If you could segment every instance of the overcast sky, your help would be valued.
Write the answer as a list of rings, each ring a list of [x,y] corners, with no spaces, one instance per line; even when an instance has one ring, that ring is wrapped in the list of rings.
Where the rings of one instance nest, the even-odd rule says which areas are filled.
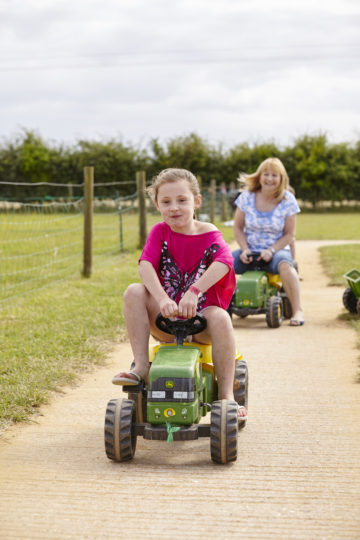
[[[144,147],[152,137],[164,141],[194,132],[214,144],[221,143],[228,147],[244,142],[252,143],[274,141],[281,145],[291,144],[300,135],[326,133],[332,142],[351,142],[360,138],[360,0],[23,0],[0,0],[0,138],[11,139],[23,128],[37,131],[45,140],[72,145],[77,139],[98,140],[115,139]]]

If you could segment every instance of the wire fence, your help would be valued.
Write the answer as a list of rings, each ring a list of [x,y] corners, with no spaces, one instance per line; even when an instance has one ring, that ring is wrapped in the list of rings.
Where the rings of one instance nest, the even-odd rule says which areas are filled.
[[[57,201],[50,202],[48,197],[41,202],[31,203],[8,201],[0,201],[0,304],[34,290],[40,289],[58,281],[80,277],[82,269],[84,242],[84,197],[71,202]],[[136,216],[136,202],[137,196],[136,192],[129,196],[103,200],[94,198],[93,211],[93,240],[92,247],[93,263],[94,267],[111,262],[112,256],[121,252],[135,249],[138,239],[138,226]]]
[[[0,305],[9,300],[49,285],[58,281],[80,277],[83,269],[84,241],[84,196],[68,201],[65,196],[53,201],[48,193],[41,202],[20,202],[5,200],[0,201]],[[138,193],[134,182],[134,193],[120,198],[117,194],[112,198],[96,198],[97,187],[107,185],[94,183],[94,198],[92,204],[92,263],[95,268],[105,264],[113,264],[115,255],[139,248],[139,216]],[[203,204],[199,218],[205,220],[210,219],[214,203],[216,212],[221,213],[221,192],[217,190],[212,204],[210,191],[206,189],[203,193]],[[157,218],[150,218],[151,214],[157,214],[154,205],[147,198],[144,211],[153,223]],[[41,186],[42,190],[52,188],[52,185]],[[64,184],[64,189],[69,190],[69,184]]]

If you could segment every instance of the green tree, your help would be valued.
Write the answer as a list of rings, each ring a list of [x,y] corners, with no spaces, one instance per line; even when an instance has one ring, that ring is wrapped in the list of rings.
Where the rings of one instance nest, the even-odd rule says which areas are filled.
[[[297,140],[293,149],[293,162],[294,170],[291,172],[294,176],[294,183],[293,187],[295,188],[297,197],[311,202],[314,206],[320,201],[329,198],[329,185],[327,181],[328,162],[328,151],[326,135],[310,136],[305,135]]]
[[[151,171],[152,175],[156,174],[165,168],[173,167],[188,169],[196,175],[201,177],[203,185],[208,184],[212,178],[222,182],[223,170],[223,160],[221,147],[216,148],[200,137],[196,134],[192,133],[188,136],[184,137],[177,137],[169,140],[164,148],[157,139],[153,139],[150,143],[151,152],[153,157]]]

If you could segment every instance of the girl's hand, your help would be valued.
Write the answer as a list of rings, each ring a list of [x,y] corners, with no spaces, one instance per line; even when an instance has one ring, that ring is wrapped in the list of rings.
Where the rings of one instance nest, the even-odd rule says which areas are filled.
[[[249,249],[245,249],[247,250],[242,251],[240,255],[240,260],[245,264],[249,264],[251,263],[253,259],[251,255],[251,250]]]
[[[178,307],[178,315],[188,319],[196,316],[197,307],[198,301],[198,296],[192,291],[188,290],[184,295],[180,301]]]
[[[167,318],[176,317],[178,314],[178,305],[172,300],[168,297],[166,297],[159,302],[159,306],[161,314],[165,317]]]

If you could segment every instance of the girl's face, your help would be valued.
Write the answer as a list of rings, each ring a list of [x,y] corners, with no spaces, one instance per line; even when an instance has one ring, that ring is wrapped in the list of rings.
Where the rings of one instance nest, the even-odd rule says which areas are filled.
[[[275,169],[270,166],[263,169],[260,176],[260,182],[261,190],[269,193],[274,191],[280,186],[281,180],[281,176],[279,172]]]
[[[161,185],[158,190],[157,197],[156,206],[160,213],[163,219],[170,227],[175,232],[189,234],[193,232],[194,216],[194,210],[200,206],[201,202],[201,195],[194,196],[194,195],[187,180],[179,180],[175,182],[168,182]]]

